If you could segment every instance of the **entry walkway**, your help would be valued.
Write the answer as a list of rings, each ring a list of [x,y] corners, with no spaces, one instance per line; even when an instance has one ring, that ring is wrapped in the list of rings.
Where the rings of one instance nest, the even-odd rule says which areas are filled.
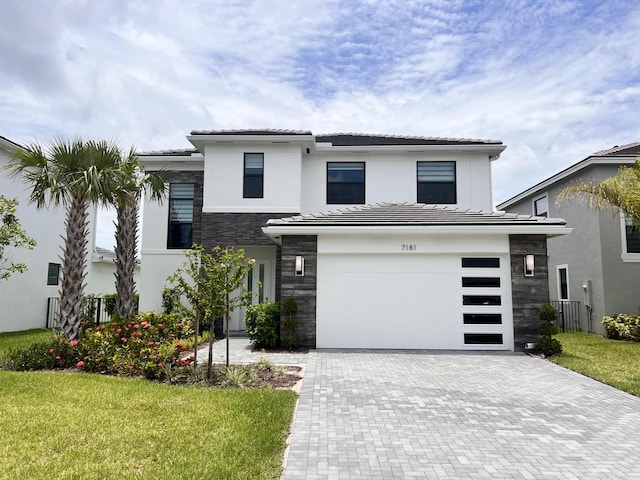
[[[308,353],[305,376],[295,418],[283,479],[287,480],[348,479],[566,479],[640,479],[640,399],[540,359],[521,354],[489,353],[362,351],[320,351]]]

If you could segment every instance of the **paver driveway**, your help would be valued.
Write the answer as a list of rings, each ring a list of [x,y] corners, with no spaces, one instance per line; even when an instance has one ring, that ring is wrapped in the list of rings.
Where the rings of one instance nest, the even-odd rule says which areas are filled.
[[[522,354],[506,354],[358,351],[320,351],[308,353],[305,378],[294,422],[284,479],[399,479],[420,478],[443,479],[585,479],[640,478],[640,399],[542,360]]]

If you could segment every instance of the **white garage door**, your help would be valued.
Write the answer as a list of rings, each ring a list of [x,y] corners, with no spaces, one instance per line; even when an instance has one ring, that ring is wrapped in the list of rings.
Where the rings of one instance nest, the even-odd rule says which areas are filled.
[[[317,316],[316,331],[318,348],[466,349],[491,350],[513,350],[513,339],[509,256],[469,256],[449,254],[444,255],[350,254],[329,254],[318,254],[317,293]]]

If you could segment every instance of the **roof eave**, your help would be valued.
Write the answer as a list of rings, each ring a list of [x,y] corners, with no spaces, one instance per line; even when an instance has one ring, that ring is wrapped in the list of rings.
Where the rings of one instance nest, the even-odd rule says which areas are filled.
[[[179,170],[202,171],[204,168],[204,157],[199,153],[190,156],[180,155],[146,155],[138,157],[141,165],[146,169],[151,171],[162,170]]]
[[[630,164],[634,164],[637,157],[635,154],[631,156],[590,156],[579,162],[570,166],[563,170],[531,187],[503,202],[496,206],[496,210],[502,210],[531,196],[533,196],[546,190],[552,185],[592,165]]]
[[[354,235],[369,235],[374,234],[397,235],[415,234],[430,235],[453,235],[457,234],[464,235],[468,234],[479,235],[497,235],[520,234],[526,235],[537,234],[544,234],[548,237],[552,237],[570,234],[572,229],[563,224],[540,224],[510,225],[501,224],[495,225],[386,225],[350,225],[346,226],[332,225],[268,225],[262,228],[263,233],[278,243],[282,235],[307,235],[311,234],[320,235],[341,235],[345,234]]]
[[[268,144],[298,144],[302,147],[311,148],[314,144],[314,136],[311,134],[271,134],[267,135],[261,134],[257,135],[243,134],[217,134],[213,135],[201,134],[192,135],[187,135],[187,139],[201,152],[203,152],[205,145],[218,144]]]
[[[455,152],[480,152],[487,153],[492,161],[497,160],[502,152],[506,149],[506,145],[500,144],[460,144],[456,145],[450,144],[446,145],[438,144],[413,144],[409,145],[405,144],[381,145],[353,145],[355,146],[341,145],[335,146],[330,143],[319,142],[315,144],[315,150],[319,152],[366,152],[377,151],[381,152],[390,151],[423,152],[440,152],[444,151]]]

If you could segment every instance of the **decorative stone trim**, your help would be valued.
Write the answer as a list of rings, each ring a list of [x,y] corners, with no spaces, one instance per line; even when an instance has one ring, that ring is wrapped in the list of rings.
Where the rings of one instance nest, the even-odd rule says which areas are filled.
[[[292,297],[296,300],[298,307],[296,318],[298,322],[298,327],[297,331],[302,345],[312,348],[316,347],[316,300],[317,278],[317,235],[307,236],[282,236],[281,285],[281,300],[288,297]],[[296,255],[304,256],[305,263],[304,276],[295,276],[295,259]]]
[[[549,302],[548,269],[547,258],[547,241],[545,235],[509,235],[511,267],[512,295],[514,338],[514,346],[516,351],[523,351],[525,343],[536,342],[540,339],[539,329],[540,323],[538,316],[538,309],[541,305]],[[524,256],[528,254],[533,254],[535,258],[535,272],[533,277],[524,277]]]

